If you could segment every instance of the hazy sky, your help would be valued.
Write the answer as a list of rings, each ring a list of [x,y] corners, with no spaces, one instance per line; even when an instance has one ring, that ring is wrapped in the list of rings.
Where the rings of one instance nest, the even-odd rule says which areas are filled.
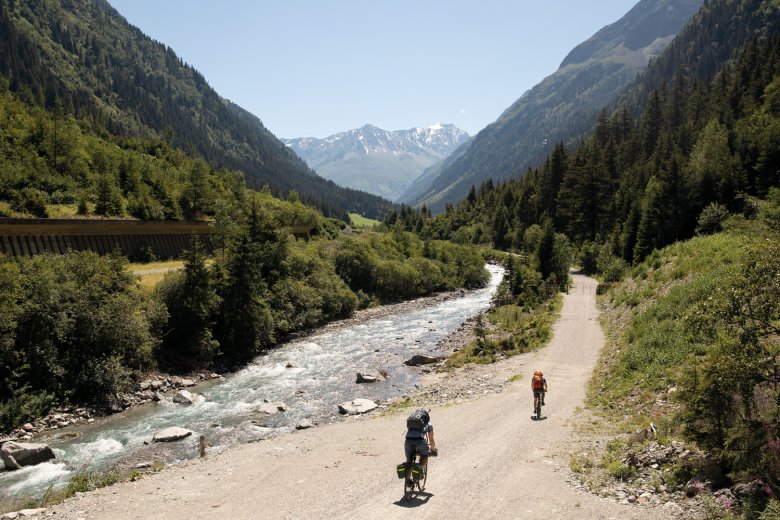
[[[556,70],[567,53],[602,27],[620,19],[638,0],[149,0],[108,0],[128,21],[155,39],[169,45],[186,62],[198,69],[217,92],[255,114],[276,137],[323,137],[370,123],[387,130],[405,129],[439,122],[452,123],[473,135],[495,119],[525,91]]]

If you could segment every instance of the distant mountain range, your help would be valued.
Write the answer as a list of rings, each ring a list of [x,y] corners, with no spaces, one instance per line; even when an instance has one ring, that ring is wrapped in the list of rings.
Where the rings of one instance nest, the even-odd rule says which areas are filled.
[[[342,216],[346,210],[380,218],[390,207],[389,202],[373,195],[343,188],[318,176],[297,156],[264,127],[260,119],[220,96],[199,72],[187,64],[169,47],[153,40],[131,25],[106,0],[0,0],[0,75],[9,80],[9,88],[30,103],[58,109],[83,119],[92,119],[113,134],[164,138],[178,148],[194,152],[216,166],[243,171],[248,187],[259,188],[267,185],[274,194],[284,196],[294,189],[304,202],[319,208],[328,215]]]
[[[359,128],[332,135],[323,139],[309,137],[282,140],[321,176],[343,186],[372,193],[391,200],[397,199],[426,168],[446,157],[469,139],[469,135],[452,124],[437,123],[426,128],[414,128],[407,130],[388,131],[369,124]]]
[[[445,205],[465,198],[471,186],[480,184],[490,178],[496,181],[523,175],[529,167],[537,165],[544,160],[558,141],[570,141],[581,137],[593,127],[598,111],[614,100],[645,67],[652,58],[659,56],[685,24],[701,7],[703,0],[642,0],[616,23],[606,26],[570,52],[556,72],[525,93],[494,122],[476,135],[467,146],[458,150],[456,156],[432,167],[400,197],[399,201],[418,206],[425,205],[435,211],[442,211]]]

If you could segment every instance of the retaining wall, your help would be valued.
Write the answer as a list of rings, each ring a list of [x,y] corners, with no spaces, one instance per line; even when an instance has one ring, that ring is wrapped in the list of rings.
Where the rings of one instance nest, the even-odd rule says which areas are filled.
[[[146,258],[151,253],[159,259],[179,257],[184,249],[190,248],[192,237],[197,235],[206,249],[211,251],[213,228],[208,222],[159,222],[124,220],[48,219],[0,219],[0,252],[10,256],[30,256],[46,253],[65,254],[68,250],[77,251],[88,250],[103,254],[119,250],[130,258]]]

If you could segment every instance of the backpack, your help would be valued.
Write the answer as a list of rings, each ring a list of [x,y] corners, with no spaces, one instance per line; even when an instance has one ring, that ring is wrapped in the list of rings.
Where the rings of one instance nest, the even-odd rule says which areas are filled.
[[[427,410],[423,409],[418,409],[407,417],[407,428],[422,431],[429,422],[430,418]]]
[[[532,382],[532,386],[534,390],[543,390],[544,383],[543,380],[543,373],[540,371],[535,371],[533,377]]]

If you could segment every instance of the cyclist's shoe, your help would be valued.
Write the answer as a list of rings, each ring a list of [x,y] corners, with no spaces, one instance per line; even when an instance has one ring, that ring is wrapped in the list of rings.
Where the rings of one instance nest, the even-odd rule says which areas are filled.
[[[541,403],[542,406],[545,406],[545,402],[543,400]]]

